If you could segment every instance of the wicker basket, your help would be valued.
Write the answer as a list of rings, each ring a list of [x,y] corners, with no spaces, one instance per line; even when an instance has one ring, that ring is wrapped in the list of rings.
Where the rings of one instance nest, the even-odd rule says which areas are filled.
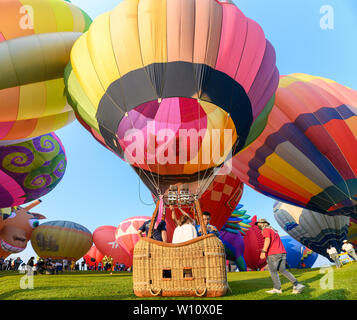
[[[218,297],[226,294],[228,286],[227,280],[225,250],[221,241],[214,235],[208,234],[183,243],[175,244],[165,243],[148,238],[141,239],[135,246],[133,260],[133,289],[136,296],[141,297],[164,296],[193,296]]]

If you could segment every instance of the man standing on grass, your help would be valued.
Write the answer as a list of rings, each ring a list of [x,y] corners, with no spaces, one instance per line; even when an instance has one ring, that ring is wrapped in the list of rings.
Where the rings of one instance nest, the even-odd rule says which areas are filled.
[[[357,262],[357,256],[352,244],[350,243],[346,240],[343,241],[342,250],[343,250],[351,257],[352,257],[355,262]]]
[[[282,243],[279,235],[274,229],[270,227],[270,223],[265,219],[260,219],[255,223],[262,232],[263,237],[265,238],[263,250],[261,252],[260,259],[264,260],[266,257],[268,265],[268,267],[273,281],[274,289],[265,292],[272,294],[275,293],[282,293],[280,280],[278,272],[279,272],[289,280],[293,285],[293,294],[301,293],[305,287],[304,285],[300,284],[297,280],[290,272],[286,270],[286,251]]]

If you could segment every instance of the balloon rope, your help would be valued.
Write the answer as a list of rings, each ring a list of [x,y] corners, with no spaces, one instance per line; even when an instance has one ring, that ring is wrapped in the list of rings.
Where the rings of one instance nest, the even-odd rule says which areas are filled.
[[[149,231],[147,236],[149,237],[147,238],[151,238],[152,236],[154,225],[156,221],[159,208],[160,202],[161,201],[157,201],[155,210],[152,216],[150,224]]]

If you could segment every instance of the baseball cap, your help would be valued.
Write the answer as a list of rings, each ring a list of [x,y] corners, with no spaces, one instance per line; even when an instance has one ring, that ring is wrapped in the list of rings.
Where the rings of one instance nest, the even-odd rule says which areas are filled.
[[[258,219],[255,223],[256,226],[258,223],[267,223],[269,226],[270,224],[266,219],[262,218]]]

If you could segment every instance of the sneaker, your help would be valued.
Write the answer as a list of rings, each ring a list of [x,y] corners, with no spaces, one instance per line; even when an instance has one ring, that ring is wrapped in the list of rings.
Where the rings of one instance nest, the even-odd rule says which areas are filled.
[[[294,294],[298,294],[302,292],[304,290],[305,286],[302,284],[297,284],[297,285],[293,287],[293,289],[292,293]]]
[[[274,289],[267,291],[266,292],[266,293],[273,294],[278,293],[276,294],[281,294],[282,292],[282,291],[280,288],[279,290],[274,288]]]

